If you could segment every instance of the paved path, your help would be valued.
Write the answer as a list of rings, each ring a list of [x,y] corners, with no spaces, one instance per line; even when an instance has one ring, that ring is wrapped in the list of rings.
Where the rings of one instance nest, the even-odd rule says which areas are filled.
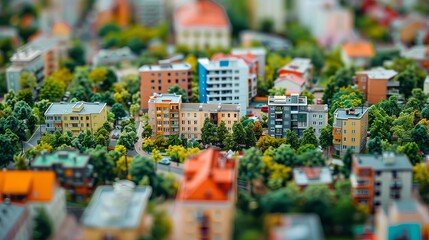
[[[24,150],[31,149],[29,148],[33,148],[37,145],[37,141],[41,138],[45,131],[45,129],[44,125],[41,125],[40,127],[39,125],[33,134],[30,138],[29,140],[24,142]],[[39,128],[42,127],[42,129]]]

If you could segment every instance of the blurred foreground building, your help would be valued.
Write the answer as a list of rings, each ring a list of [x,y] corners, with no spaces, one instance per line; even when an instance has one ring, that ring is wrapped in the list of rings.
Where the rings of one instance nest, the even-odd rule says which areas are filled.
[[[0,239],[9,240],[32,239],[32,235],[33,231],[31,222],[32,220],[29,212],[28,207],[15,204],[9,202],[4,203],[0,203]]]
[[[265,219],[265,224],[267,228],[268,234],[268,240],[302,240],[306,239],[310,240],[324,240],[324,235],[319,216],[315,214],[288,214],[284,215],[278,214],[269,214]]]

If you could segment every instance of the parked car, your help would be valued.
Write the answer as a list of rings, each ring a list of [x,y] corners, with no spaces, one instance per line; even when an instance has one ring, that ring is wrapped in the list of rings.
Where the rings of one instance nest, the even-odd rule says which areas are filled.
[[[159,163],[159,164],[166,165],[170,165],[171,161],[170,163],[170,158],[164,158],[160,160]]]
[[[268,105],[264,105],[261,109],[262,112],[267,113],[268,113]]]

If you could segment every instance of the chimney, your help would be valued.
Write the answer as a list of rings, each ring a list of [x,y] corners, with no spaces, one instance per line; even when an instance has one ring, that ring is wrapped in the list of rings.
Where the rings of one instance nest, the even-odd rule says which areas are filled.
[[[349,115],[349,109],[348,108],[345,110],[347,115]]]
[[[395,154],[392,152],[385,152],[384,154],[383,152],[382,161],[383,159],[383,164],[388,165],[393,165],[395,162]]]

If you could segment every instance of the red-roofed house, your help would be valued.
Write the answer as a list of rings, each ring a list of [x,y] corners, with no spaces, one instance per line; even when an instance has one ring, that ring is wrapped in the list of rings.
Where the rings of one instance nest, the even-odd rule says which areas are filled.
[[[370,42],[364,41],[356,41],[354,42],[350,42],[343,44],[342,48],[341,55],[342,60],[347,67],[353,66],[358,67],[363,67],[367,65],[372,57],[375,55],[375,51],[373,46]]]
[[[274,83],[275,88],[284,88],[290,93],[302,93],[305,89],[305,79],[297,75],[293,74],[286,74],[276,79]]]
[[[231,239],[232,229],[232,224],[234,216],[234,208],[236,197],[236,183],[237,167],[236,160],[214,149],[209,149],[189,159],[185,162],[184,173],[184,179],[177,194],[174,212],[174,235],[176,239]]]
[[[184,5],[176,9],[174,13],[175,34],[176,44],[189,47],[190,48],[199,48],[203,49],[208,48],[218,48],[216,47],[226,48],[230,47],[231,37],[231,26],[227,15],[223,7],[212,0],[197,0],[197,1]]]

